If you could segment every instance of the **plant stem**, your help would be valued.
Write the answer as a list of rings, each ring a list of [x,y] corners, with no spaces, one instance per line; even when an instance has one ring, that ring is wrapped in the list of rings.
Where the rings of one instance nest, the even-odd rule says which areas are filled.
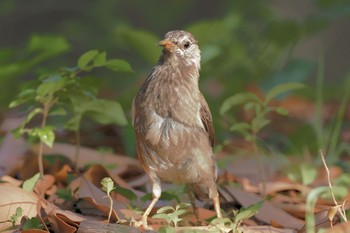
[[[262,184],[262,193],[265,197],[266,191],[266,175],[264,169],[263,163],[261,157],[260,159],[260,155],[257,143],[257,134],[258,133],[254,132],[252,134],[253,138],[252,136],[253,153],[256,158],[258,170],[259,175],[261,176],[260,181]]]
[[[79,127],[75,133],[76,144],[75,153],[75,170],[78,171],[78,165],[79,157],[80,153],[81,143],[80,128]]]
[[[319,149],[322,149],[324,145],[323,122],[323,115],[322,117],[323,109],[323,98],[322,91],[323,93],[324,67],[324,59],[323,52],[319,57],[317,73],[316,90],[316,116],[315,125],[317,141],[317,146],[318,144]]]
[[[43,179],[44,175],[43,156],[43,152],[44,142],[41,140],[40,139],[38,154],[38,165],[40,174],[40,178],[42,182],[41,186],[40,197],[42,197],[43,199],[44,193],[44,184]],[[50,102],[45,102],[43,108],[43,115],[41,125],[42,130],[44,128],[45,128],[49,111],[51,104]]]
[[[108,192],[107,194],[108,196],[110,201],[110,205],[108,217],[108,223],[110,223],[110,219],[112,214],[113,206],[113,201],[110,195],[109,194]]]

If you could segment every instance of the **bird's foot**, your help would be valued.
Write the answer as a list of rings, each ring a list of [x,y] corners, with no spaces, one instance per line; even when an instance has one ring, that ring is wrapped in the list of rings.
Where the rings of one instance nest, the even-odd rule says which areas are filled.
[[[142,226],[143,229],[152,230],[152,227],[148,226],[147,217],[148,216],[142,216],[141,220],[136,220],[133,218],[131,218],[130,222],[130,226],[138,228],[141,228]]]

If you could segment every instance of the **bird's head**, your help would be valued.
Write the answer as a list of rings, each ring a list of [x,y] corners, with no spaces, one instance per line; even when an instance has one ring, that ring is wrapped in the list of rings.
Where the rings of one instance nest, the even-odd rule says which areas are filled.
[[[200,70],[200,50],[198,46],[198,42],[196,40],[193,35],[188,32],[180,30],[175,30],[169,32],[165,34],[164,39],[157,44],[163,47],[163,58],[165,54],[167,58],[179,60],[187,65],[195,65]]]

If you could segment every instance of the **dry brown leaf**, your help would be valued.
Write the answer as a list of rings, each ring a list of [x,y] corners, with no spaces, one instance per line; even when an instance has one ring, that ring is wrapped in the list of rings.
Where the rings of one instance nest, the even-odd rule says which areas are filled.
[[[43,179],[39,179],[36,184],[34,190],[35,192],[39,194],[40,193],[43,191],[47,194],[51,194],[47,192],[55,183],[55,178],[51,175],[44,175]]]
[[[90,232],[99,233],[114,232],[133,233],[142,233],[140,232],[147,233],[156,233],[156,231],[148,230],[143,230],[135,228],[128,226],[117,224],[108,224],[96,221],[92,221],[88,220],[82,222],[79,229],[77,233],[92,233]]]
[[[341,209],[342,205],[337,205],[332,207],[331,207],[328,212],[327,215],[328,218],[330,222],[334,222],[333,221],[335,217],[338,213],[339,210]]]
[[[29,229],[25,230],[21,230],[21,233],[48,233],[48,231],[39,229]]]
[[[22,210],[22,215],[30,218],[37,216],[37,211],[36,206],[38,202],[38,197],[34,193],[28,192],[20,188],[4,184],[0,184],[0,221],[4,221],[10,218],[15,212],[17,207],[21,207],[23,211]],[[5,222],[0,224],[0,231],[9,227],[13,224],[9,222]],[[20,218],[18,218],[16,224],[20,224]]]
[[[311,189],[301,184],[289,182],[279,181],[275,181],[273,182],[267,182],[266,185],[266,195],[270,195],[278,192],[292,190],[296,190],[302,193],[305,193],[309,191]]]
[[[58,207],[55,205],[49,202],[47,202],[47,205],[45,205],[44,209],[47,215],[50,213],[55,213],[60,219],[73,226],[79,227],[78,226],[81,221],[88,219],[86,217],[77,213],[67,210],[63,210]]]
[[[250,227],[243,226],[243,232],[246,233],[295,233],[295,230],[293,229],[282,229],[276,228],[269,226],[248,226]]]
[[[279,194],[275,194],[277,195],[274,195],[272,200],[270,201],[280,208],[291,214],[295,217],[302,219],[306,216],[305,215],[306,206],[305,202],[297,198],[285,195]]]
[[[281,225],[287,228],[297,229],[301,229],[304,224],[303,220],[298,219],[272,204],[270,201],[265,200],[257,215],[255,215],[256,218],[268,224],[272,221]],[[237,188],[226,186],[225,188],[243,207],[247,207],[253,204],[260,202],[262,198],[255,194],[246,192],[241,190]]]
[[[103,153],[103,156],[99,151],[91,149],[84,147],[80,147],[80,155],[81,155],[77,164],[78,167],[82,167],[87,164],[95,163],[110,164],[114,164],[117,166],[126,166],[130,165],[135,166],[141,168],[139,161],[136,159],[121,155],[110,153]],[[46,147],[44,149],[44,153],[48,155],[51,154],[60,154],[64,155],[72,161],[74,161],[75,157],[76,146],[74,145],[63,143],[55,143],[52,148]],[[34,153],[38,153],[38,145],[34,145],[31,149]]]
[[[345,222],[341,223],[337,225],[332,228],[330,228],[325,232],[328,233],[346,233],[350,232],[350,222]]]
[[[127,183],[117,175],[112,175],[106,168],[99,164],[95,164],[91,166],[90,167],[84,174],[84,177],[96,186],[99,187],[101,186],[100,183],[103,178],[108,177],[112,178],[115,183],[120,186],[128,189],[132,189],[128,183]]]
[[[75,233],[73,232],[76,232],[77,228],[67,223],[59,217],[58,216],[56,213],[55,209],[52,209],[47,215],[47,217],[49,221],[54,232]]]
[[[227,166],[226,170],[234,175],[239,182],[240,180],[241,179],[245,179],[249,180],[250,184],[256,185],[260,183],[261,181],[261,174],[259,173],[259,169],[256,160],[251,156],[247,155],[247,156],[241,158],[237,160],[233,163],[228,166]],[[272,161],[267,161],[263,160],[263,168],[265,172],[265,176],[267,181],[272,177],[275,177],[276,171],[277,173],[276,167]]]
[[[321,228],[327,228],[331,227],[331,224],[328,218],[328,210],[324,211],[321,211],[315,214],[315,225],[316,231]],[[340,222],[340,219],[339,215],[335,215],[333,219],[333,223],[334,225]],[[306,231],[306,226],[305,226],[301,229],[300,233],[305,233]],[[348,232],[347,230],[346,232]]]
[[[54,175],[55,177],[57,182],[59,182],[63,184],[66,184],[67,180],[68,173],[69,174],[74,170],[67,164],[66,164],[55,174]]]
[[[318,169],[318,175],[316,179],[313,183],[312,185],[315,186],[321,186],[328,185],[328,175],[325,169],[323,167],[322,169]],[[327,169],[329,169],[330,180],[334,180],[335,179],[344,173],[343,169],[339,167],[335,166],[331,166]]]
[[[4,175],[6,176],[1,177],[1,179],[0,180],[3,182],[7,182],[5,183],[12,186],[19,187],[22,183],[22,181],[14,178],[10,176]]]

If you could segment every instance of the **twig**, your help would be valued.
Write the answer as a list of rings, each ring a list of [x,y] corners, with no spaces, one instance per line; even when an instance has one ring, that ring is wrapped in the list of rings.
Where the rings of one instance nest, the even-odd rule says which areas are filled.
[[[336,206],[340,206],[339,205],[336,200],[333,190],[331,181],[330,176],[330,172],[326,163],[322,150],[320,150],[320,155],[324,166],[327,174],[328,185],[330,189],[333,201]],[[345,222],[347,222],[347,218],[345,213],[345,209],[344,206],[346,201],[344,201],[340,208],[338,210],[341,216]]]

